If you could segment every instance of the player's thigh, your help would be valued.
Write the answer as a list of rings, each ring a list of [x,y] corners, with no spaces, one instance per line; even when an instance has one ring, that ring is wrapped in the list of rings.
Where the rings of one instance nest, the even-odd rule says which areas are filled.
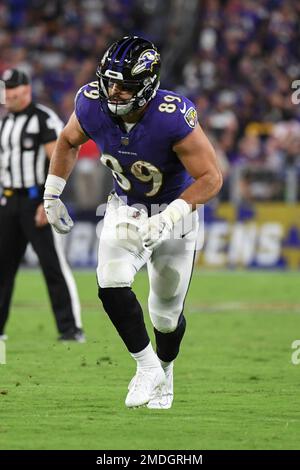
[[[103,288],[110,287],[130,287],[134,279],[135,274],[145,263],[143,257],[124,248],[118,241],[115,236],[115,232],[110,228],[106,228],[105,223],[100,236],[98,255],[97,278],[99,286]]]
[[[180,299],[184,300],[188,287],[193,266],[194,256],[194,244],[187,244],[183,241],[172,241],[165,241],[159,249],[148,263],[148,268],[150,287],[150,293],[149,300],[151,304],[151,298],[156,297],[164,301],[170,301]]]
[[[124,203],[113,193],[109,197],[99,244],[98,258],[97,277],[99,286],[103,288],[108,287],[130,287],[134,279],[135,274],[145,263],[148,256],[142,245],[142,242],[136,224],[136,220],[133,216],[140,212]]]
[[[195,255],[197,228],[186,237],[163,242],[155,251],[147,265],[148,269],[150,289],[148,303],[150,316],[153,324],[159,331],[166,332],[172,331],[176,328],[179,317],[183,309],[192,274]]]

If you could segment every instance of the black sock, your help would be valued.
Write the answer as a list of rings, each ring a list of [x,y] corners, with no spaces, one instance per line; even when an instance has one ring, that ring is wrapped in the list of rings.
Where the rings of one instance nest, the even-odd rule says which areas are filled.
[[[186,322],[185,318],[182,313],[179,318],[177,328],[173,332],[169,333],[161,333],[154,327],[155,339],[156,337],[157,354],[160,360],[166,362],[170,362],[174,360],[177,356],[179,352],[181,342],[184,335],[186,326]]]
[[[149,344],[150,340],[145,326],[142,309],[135,295],[129,287],[113,288],[103,288],[99,287],[98,295],[102,302],[104,308],[125,344],[130,353],[136,353],[142,350]]]

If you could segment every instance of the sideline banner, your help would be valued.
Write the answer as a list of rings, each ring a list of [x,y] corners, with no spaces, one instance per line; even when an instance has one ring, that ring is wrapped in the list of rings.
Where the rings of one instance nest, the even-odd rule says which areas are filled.
[[[300,204],[266,203],[250,206],[242,206],[236,207],[231,204],[221,204],[215,207],[209,204],[205,208],[204,246],[197,256],[197,266],[215,269],[233,268],[278,269],[300,269]],[[97,263],[98,238],[101,230],[101,220],[98,224],[94,222],[75,220],[75,225],[68,236],[60,236],[64,245],[67,257],[72,267],[77,268],[94,268]],[[26,253],[26,266],[37,266],[37,258],[30,247]]]
[[[231,204],[222,204],[217,207],[207,206],[205,210],[205,245],[198,257],[197,266],[213,268],[251,268],[300,269],[300,204],[264,203],[251,206],[242,206],[236,207]]]

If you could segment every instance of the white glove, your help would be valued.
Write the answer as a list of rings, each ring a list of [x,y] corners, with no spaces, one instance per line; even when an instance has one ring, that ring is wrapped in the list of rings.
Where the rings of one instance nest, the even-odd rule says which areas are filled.
[[[48,221],[58,233],[66,234],[70,231],[74,224],[71,218],[68,213],[67,209],[63,203],[59,198],[64,188],[66,181],[62,178],[55,175],[48,175],[45,185],[44,200],[44,205],[45,211]]]
[[[46,215],[49,223],[52,225],[56,232],[63,234],[69,233],[74,224],[71,218],[68,213],[67,208],[59,198],[53,198],[51,199],[44,199],[44,206]]]
[[[140,228],[140,232],[143,242],[144,249],[153,250],[163,241],[169,239],[171,233],[174,228],[174,225],[191,212],[191,206],[187,202],[182,199],[177,199],[168,205],[166,209],[162,212],[149,218]]]

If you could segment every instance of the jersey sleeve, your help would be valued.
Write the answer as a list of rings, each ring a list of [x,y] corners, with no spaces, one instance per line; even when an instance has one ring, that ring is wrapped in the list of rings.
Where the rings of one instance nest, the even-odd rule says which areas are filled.
[[[160,90],[156,102],[156,107],[157,113],[156,115],[158,126],[161,132],[164,131],[164,135],[167,136],[170,146],[181,140],[194,130],[198,122],[196,109],[194,104],[190,100],[183,96],[166,90]]]
[[[101,127],[101,117],[99,114],[99,94],[97,86],[96,87],[97,82],[92,82],[91,84],[87,84],[80,88],[76,95],[75,100],[75,114],[83,130],[88,137],[92,138],[93,132],[99,130],[99,127]]]
[[[170,139],[173,144],[181,140],[194,130],[198,122],[197,112],[194,104],[187,98],[182,96],[177,96],[183,101],[179,102],[176,102],[176,110],[172,118],[172,124],[170,130]]]

